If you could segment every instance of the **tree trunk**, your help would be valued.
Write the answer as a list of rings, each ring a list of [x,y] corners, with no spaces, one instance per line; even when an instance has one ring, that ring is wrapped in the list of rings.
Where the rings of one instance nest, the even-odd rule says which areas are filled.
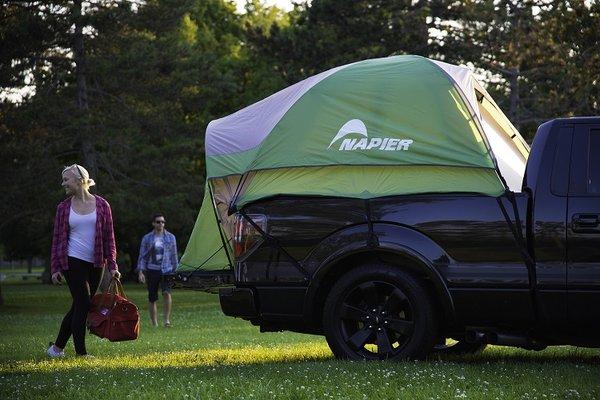
[[[83,30],[84,24],[82,10],[82,0],[75,0],[73,4],[73,14],[75,25],[73,41],[73,48],[74,60],[76,65],[77,97],[77,105],[79,110],[82,115],[88,114],[89,110],[87,83],[86,76],[87,70]],[[84,122],[80,134],[81,150],[84,162],[86,167],[92,176],[96,176],[97,172],[97,164],[96,155],[88,122]]]
[[[520,96],[519,95],[519,79],[520,73],[518,68],[512,68],[509,73],[509,86],[510,90],[509,103],[509,113],[508,117],[515,127],[518,129],[520,124],[519,117]]]
[[[522,65],[522,58],[521,41],[524,37],[523,14],[524,10],[521,5],[517,2],[508,1],[507,4],[512,14],[511,23],[511,38],[508,49],[511,60],[507,64],[509,67],[509,85],[510,89],[509,102],[509,113],[508,118],[518,130],[520,126],[519,115],[520,100],[519,87],[520,68]]]
[[[52,284],[51,277],[51,272],[50,263],[47,263],[42,274],[41,281],[42,279],[42,283],[47,284]]]
[[[77,88],[77,103],[79,110],[84,111],[89,109],[87,93],[86,72],[83,31],[82,0],[75,0],[73,6],[73,13],[75,24],[73,46],[74,59],[76,66]]]

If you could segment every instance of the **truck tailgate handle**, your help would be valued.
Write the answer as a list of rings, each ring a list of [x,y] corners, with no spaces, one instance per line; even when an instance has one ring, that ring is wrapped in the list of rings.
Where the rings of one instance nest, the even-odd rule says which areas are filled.
[[[599,225],[600,227],[600,215],[596,214],[589,214],[574,214],[572,220],[572,230],[575,232],[600,232]]]

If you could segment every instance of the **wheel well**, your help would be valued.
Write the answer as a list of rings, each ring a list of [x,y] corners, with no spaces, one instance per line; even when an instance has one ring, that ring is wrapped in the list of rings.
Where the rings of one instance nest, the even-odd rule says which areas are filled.
[[[433,299],[436,308],[443,316],[448,307],[444,303],[444,301],[438,290],[428,274],[427,267],[420,261],[408,255],[389,251],[377,250],[350,254],[335,261],[334,263],[327,266],[327,272],[320,278],[316,292],[312,305],[312,316],[314,324],[322,330],[322,323],[321,318],[326,298],[331,289],[339,279],[343,275],[361,265],[368,263],[383,263],[395,266],[401,268],[422,280]],[[440,318],[440,323],[442,326],[446,323],[446,318]]]

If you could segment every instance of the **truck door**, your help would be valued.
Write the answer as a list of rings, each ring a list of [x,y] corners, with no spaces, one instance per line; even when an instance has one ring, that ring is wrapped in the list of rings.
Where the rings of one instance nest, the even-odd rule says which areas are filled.
[[[578,325],[594,325],[600,327],[600,124],[581,124],[575,126],[572,149],[567,217],[567,273],[568,307],[569,320]]]

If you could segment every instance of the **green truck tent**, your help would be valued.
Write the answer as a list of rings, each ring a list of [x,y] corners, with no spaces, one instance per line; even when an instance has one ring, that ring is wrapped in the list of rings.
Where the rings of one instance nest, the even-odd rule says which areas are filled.
[[[366,199],[384,196],[423,193],[468,192],[497,196],[507,190],[520,191],[529,149],[528,145],[468,68],[416,56],[394,56],[362,61],[334,68],[303,80],[237,112],[209,123],[205,139],[207,184],[201,209],[180,265],[179,271],[224,269],[229,264],[224,244],[231,239],[233,219],[229,212],[255,200],[276,195],[309,195],[349,197]]]

